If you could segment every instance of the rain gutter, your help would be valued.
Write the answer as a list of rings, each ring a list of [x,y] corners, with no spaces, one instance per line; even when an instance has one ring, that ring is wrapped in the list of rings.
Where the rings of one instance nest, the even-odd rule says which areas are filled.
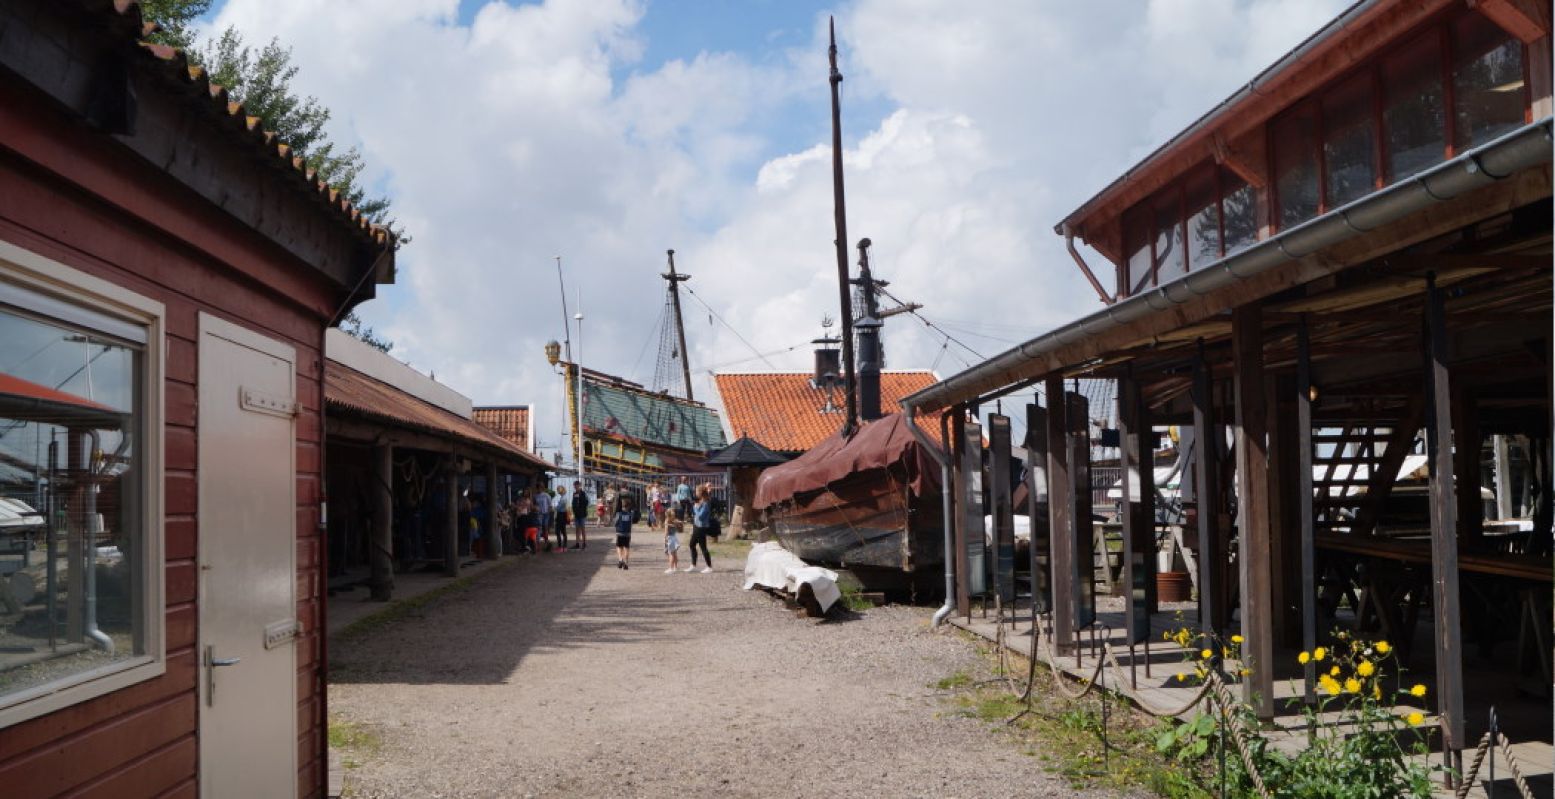
[[[1180,305],[1372,231],[1431,206],[1491,184],[1520,171],[1551,162],[1552,117],[1547,116],[1445,162],[1262,241],[1242,251],[1144,293],[1138,294],[1028,341],[901,400],[909,421],[916,411],[940,409],[1014,381],[1029,364],[1073,344]]]

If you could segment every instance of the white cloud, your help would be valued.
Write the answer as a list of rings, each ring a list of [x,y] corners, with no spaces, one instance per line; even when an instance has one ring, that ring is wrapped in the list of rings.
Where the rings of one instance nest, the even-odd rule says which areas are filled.
[[[294,48],[298,87],[334,109],[339,137],[358,143],[416,240],[401,253],[401,285],[382,290],[398,299],[364,305],[363,315],[397,342],[397,353],[483,403],[534,401],[542,406],[539,439],[555,442],[560,432],[559,385],[542,359],[541,346],[562,328],[553,256],[564,255],[570,287],[584,290],[586,363],[629,373],[661,305],[663,250],[673,247],[697,294],[686,303],[693,364],[764,365],[697,303],[702,297],[762,351],[812,339],[837,299],[829,147],[825,137],[824,17],[817,18],[810,49],[785,53],[688,52],[651,69],[641,67],[643,14],[672,12],[629,0],[559,0],[519,5],[490,1],[463,27],[454,0],[227,0],[215,25],[236,24],[252,42],[276,37]],[[930,319],[957,320],[958,336],[985,355],[1097,307],[1096,300],[1050,229],[1059,218],[1338,12],[1346,0],[1155,0],[1139,3],[1004,2],[948,3],[931,0],[858,0],[840,10],[850,240],[874,239],[874,265],[899,297],[924,302]],[[956,371],[963,364],[905,316],[887,325],[890,365]],[[772,141],[796,110],[815,117],[805,141]],[[782,368],[804,368],[805,347],[770,359]],[[711,396],[710,382],[699,376],[698,397]]]

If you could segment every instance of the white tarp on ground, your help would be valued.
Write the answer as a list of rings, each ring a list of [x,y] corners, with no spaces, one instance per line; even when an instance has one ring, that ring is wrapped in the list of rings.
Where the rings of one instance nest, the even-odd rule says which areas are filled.
[[[802,587],[808,586],[823,614],[842,597],[836,584],[837,574],[831,570],[809,565],[776,542],[762,542],[752,547],[747,558],[744,588],[748,590],[757,586],[783,591],[798,598]]]

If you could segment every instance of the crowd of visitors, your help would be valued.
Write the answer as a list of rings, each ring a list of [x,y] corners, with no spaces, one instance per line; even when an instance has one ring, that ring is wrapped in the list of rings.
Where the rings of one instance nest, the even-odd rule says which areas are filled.
[[[498,522],[512,542],[511,550],[520,554],[559,553],[587,549],[588,518],[591,512],[597,526],[614,528],[618,569],[629,569],[632,526],[645,520],[650,530],[663,529],[667,574],[681,571],[678,554],[687,523],[692,527],[689,542],[692,563],[683,572],[697,571],[699,549],[703,563],[702,574],[713,571],[708,541],[720,536],[719,522],[711,485],[703,484],[693,488],[688,479],[682,476],[674,487],[655,484],[637,492],[618,484],[607,484],[593,503],[581,481],[573,481],[572,486],[534,487],[498,510]]]

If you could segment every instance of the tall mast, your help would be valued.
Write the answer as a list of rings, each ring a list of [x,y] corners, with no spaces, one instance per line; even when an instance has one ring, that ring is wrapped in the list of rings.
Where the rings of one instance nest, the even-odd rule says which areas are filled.
[[[829,18],[830,44],[829,49],[832,127],[835,227],[835,240],[842,326],[842,353],[846,407],[846,420],[842,431],[844,436],[850,436],[857,427],[857,406],[855,394],[855,373],[853,331],[853,316],[849,283],[848,251],[840,122],[840,84],[843,79],[837,65],[838,50],[835,38],[835,20]]]
[[[679,283],[690,279],[690,275],[677,273],[673,258],[674,250],[670,248],[667,252],[668,258],[668,272],[661,275],[668,281],[673,311],[683,376],[686,400],[694,400],[689,367],[689,363],[678,288]]]

